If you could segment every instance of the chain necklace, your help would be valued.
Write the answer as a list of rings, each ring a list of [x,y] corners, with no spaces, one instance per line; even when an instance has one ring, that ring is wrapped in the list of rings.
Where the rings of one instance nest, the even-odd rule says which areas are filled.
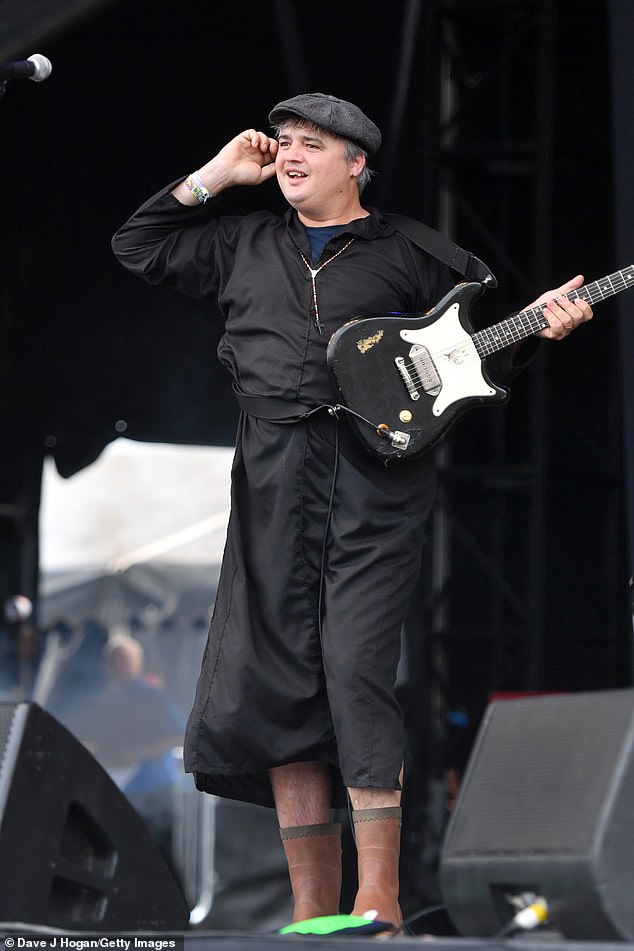
[[[299,247],[298,250],[302,260],[306,266],[311,276],[312,296],[315,326],[319,333],[323,334],[323,326],[320,320],[316,287],[316,276],[321,270],[333,261],[347,249],[354,240],[354,236],[337,252],[317,268],[313,268],[310,261],[306,257]]]

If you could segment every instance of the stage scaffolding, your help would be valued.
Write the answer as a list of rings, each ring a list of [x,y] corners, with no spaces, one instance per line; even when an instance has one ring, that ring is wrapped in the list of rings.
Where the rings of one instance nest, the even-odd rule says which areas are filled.
[[[546,344],[513,384],[510,404],[466,413],[435,453],[439,488],[418,595],[406,631],[405,702],[410,714],[414,785],[426,792],[416,803],[409,802],[405,826],[409,860],[418,871],[418,889],[434,899],[434,871],[453,781],[458,780],[487,700],[495,694],[604,688],[630,683],[630,626],[624,532],[619,406],[616,323],[603,304],[598,321],[564,344]],[[418,115],[412,107],[420,208],[410,210],[484,259],[498,277],[499,289],[487,292],[477,312],[485,323],[494,322],[530,303],[540,292],[583,270],[588,281],[624,265],[612,259],[611,178],[606,86],[588,87],[569,71],[576,55],[584,56],[585,30],[593,36],[598,78],[608,52],[597,4],[578,3],[572,19],[556,0],[441,0],[422,5],[419,47],[420,74],[412,73],[410,101],[420,104]],[[593,143],[585,154],[576,151],[569,135],[580,117],[593,126]],[[603,411],[591,401],[599,358],[607,389]]]

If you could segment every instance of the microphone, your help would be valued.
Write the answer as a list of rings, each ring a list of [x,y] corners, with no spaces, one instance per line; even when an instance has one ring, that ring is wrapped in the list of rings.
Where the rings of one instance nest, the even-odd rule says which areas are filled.
[[[36,82],[40,82],[48,78],[52,70],[52,65],[49,59],[41,54],[34,54],[26,60],[0,64],[0,84],[12,79],[28,78]]]

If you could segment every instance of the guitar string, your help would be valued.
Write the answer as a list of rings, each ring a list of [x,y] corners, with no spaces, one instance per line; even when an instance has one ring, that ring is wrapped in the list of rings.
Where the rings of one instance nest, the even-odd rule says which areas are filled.
[[[569,300],[580,298],[592,304],[612,296],[632,286],[634,279],[634,265],[563,295]],[[513,328],[515,333],[508,334],[502,347],[518,341],[547,326],[547,322],[542,313],[543,305],[538,305],[502,322],[502,325]],[[488,355],[502,348],[498,345],[498,338],[502,339],[500,333],[500,324],[485,328],[474,335],[474,344],[479,351],[478,342],[483,343],[482,354]],[[626,281],[626,276],[630,282]]]
[[[431,369],[423,375],[420,369],[420,361],[403,364],[403,369],[407,371],[414,383],[418,383],[424,390],[425,384],[436,384],[437,379],[442,384],[435,366],[436,359],[462,346],[471,340],[479,355],[484,357],[525,338],[546,327],[547,323],[542,312],[543,305],[537,305],[489,328],[485,328],[456,343],[444,347],[442,351],[427,354],[432,364]],[[634,285],[634,265],[563,295],[569,300],[582,299],[592,304],[612,296]],[[512,328],[515,332],[502,335],[502,326]],[[606,280],[609,286],[605,285]]]

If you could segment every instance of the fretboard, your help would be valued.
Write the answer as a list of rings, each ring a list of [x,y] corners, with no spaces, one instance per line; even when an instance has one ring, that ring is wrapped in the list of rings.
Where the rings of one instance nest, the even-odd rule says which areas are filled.
[[[506,319],[473,335],[472,339],[478,353],[482,359],[491,354],[540,331],[549,325],[543,314],[543,303]],[[569,300],[581,299],[594,304],[634,286],[634,264],[563,295]]]

